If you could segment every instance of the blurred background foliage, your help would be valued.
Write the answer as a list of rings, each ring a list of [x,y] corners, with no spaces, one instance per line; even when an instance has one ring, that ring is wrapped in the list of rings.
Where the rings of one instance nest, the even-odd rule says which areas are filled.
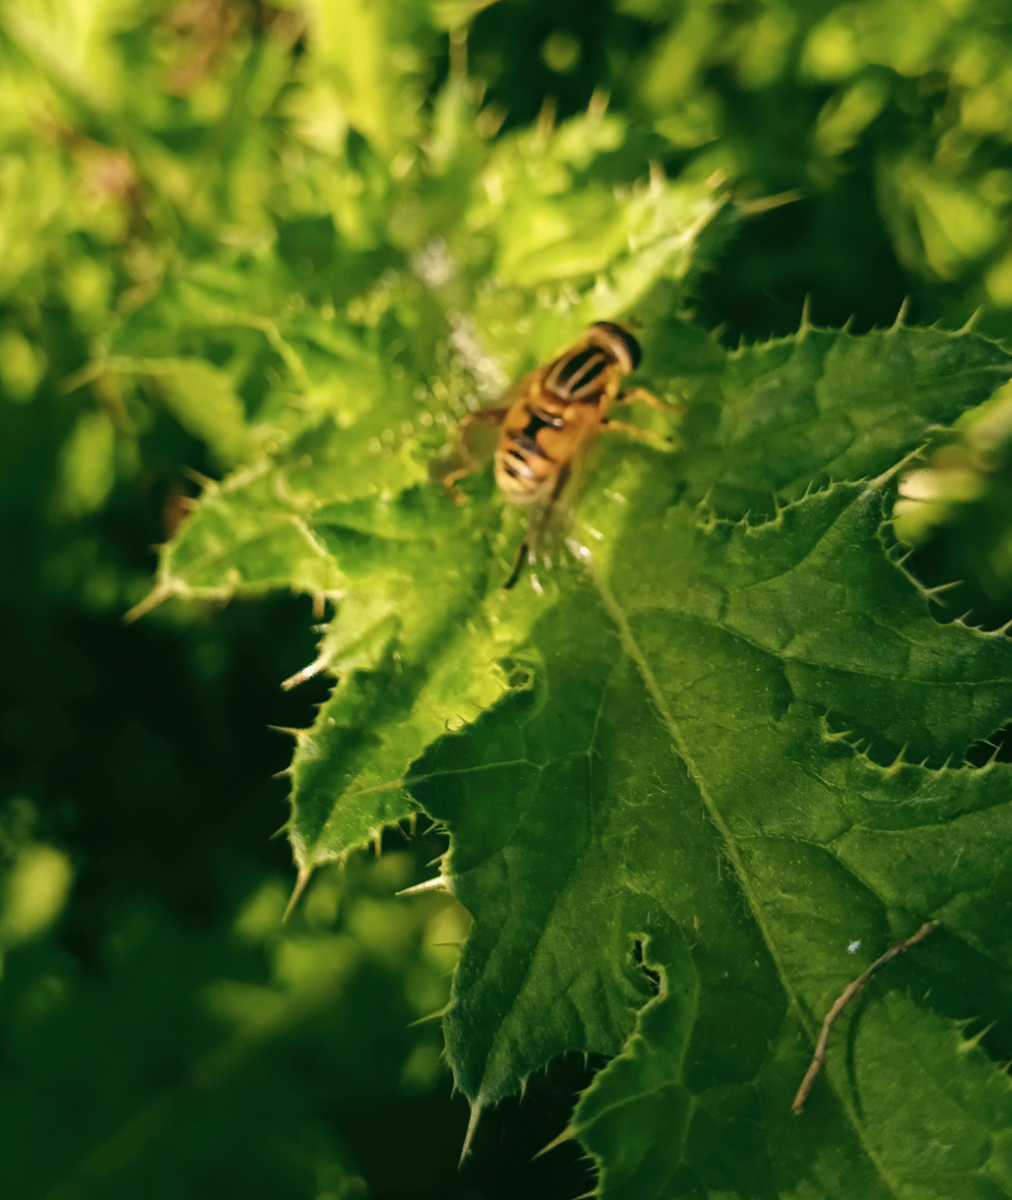
[[[454,383],[463,358],[482,402],[524,365],[497,335],[537,300],[544,354],[557,347],[560,326],[541,289],[602,268],[626,242],[663,237],[664,213],[642,188],[648,177],[728,180],[747,219],[715,239],[687,317],[730,344],[796,330],[806,296],[820,324],[887,325],[909,297],[910,320],[1012,333],[1012,14],[1001,0],[497,0],[3,0],[0,9],[0,595],[5,629],[0,706],[0,1107],[5,1132],[0,1187],[6,1197],[492,1197],[576,1194],[588,1187],[577,1149],[527,1162],[562,1126],[588,1066],[567,1061],[485,1122],[471,1164],[455,1171],[467,1107],[450,1099],[437,1025],[410,1024],[442,1006],[467,915],[444,896],[395,899],[443,849],[437,831],[392,831],[339,874],[321,871],[291,923],[279,921],[291,880],[288,847],[269,836],[284,820],[288,742],[265,726],[306,726],[326,684],[281,693],[277,685],[313,659],[313,612],[306,596],[226,608],[169,603],[129,628],[120,619],[150,588],[155,546],[183,521],[202,482],[299,433],[338,397],[346,420],[376,420],[375,452],[406,471],[375,395],[425,398],[433,448],[468,405]],[[964,581],[943,612],[996,626],[1012,616],[1012,394],[1003,392],[939,437],[904,481],[896,525],[927,582]],[[452,310],[475,315],[498,357],[476,358],[468,316],[446,328]]]

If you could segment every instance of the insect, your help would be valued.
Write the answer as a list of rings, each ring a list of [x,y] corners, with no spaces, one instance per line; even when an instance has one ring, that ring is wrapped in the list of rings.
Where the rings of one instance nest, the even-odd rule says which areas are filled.
[[[507,392],[500,405],[471,414],[461,422],[459,451],[462,465],[442,477],[445,488],[458,504],[467,500],[454,485],[482,465],[468,440],[475,427],[499,427],[498,440],[494,453],[495,479],[507,502],[529,508],[528,532],[504,589],[512,589],[522,572],[526,555],[532,565],[540,555],[550,567],[550,555],[565,536],[583,486],[590,451],[600,431],[620,431],[652,441],[657,437],[641,427],[611,420],[608,413],[613,406],[641,400],[662,411],[681,411],[678,407],[665,404],[643,388],[621,391],[621,380],[639,365],[642,350],[633,334],[618,324],[605,321],[592,324],[577,342],[550,363],[527,374]]]

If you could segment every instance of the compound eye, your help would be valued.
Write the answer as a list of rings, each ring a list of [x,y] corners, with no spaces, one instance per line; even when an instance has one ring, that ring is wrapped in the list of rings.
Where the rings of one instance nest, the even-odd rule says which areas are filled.
[[[632,371],[637,368],[641,360],[641,350],[638,342],[631,332],[619,325],[612,322],[603,321],[595,323],[594,327],[605,331],[608,336],[623,346],[630,362]]]

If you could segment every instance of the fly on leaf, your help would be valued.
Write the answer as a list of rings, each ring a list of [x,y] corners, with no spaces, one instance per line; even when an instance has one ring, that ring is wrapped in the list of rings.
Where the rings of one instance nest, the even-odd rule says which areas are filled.
[[[621,381],[639,365],[642,350],[632,332],[616,323],[601,321],[590,326],[577,341],[553,361],[528,373],[505,394],[500,404],[465,417],[459,428],[460,466],[443,476],[443,486],[458,505],[467,501],[455,484],[483,465],[468,436],[481,427],[499,429],[494,455],[496,482],[508,502],[528,508],[528,530],[504,589],[513,588],[527,562],[533,565],[540,558],[550,565],[552,554],[564,539],[585,486],[590,452],[600,431],[619,431],[655,442],[654,434],[641,427],[609,419],[610,408],[642,400],[660,411],[679,411],[640,387],[623,392]]]

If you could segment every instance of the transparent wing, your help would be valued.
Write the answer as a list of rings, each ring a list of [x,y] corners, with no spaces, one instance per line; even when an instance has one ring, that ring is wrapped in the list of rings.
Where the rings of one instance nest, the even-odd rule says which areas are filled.
[[[532,561],[541,560],[549,566],[572,529],[577,510],[585,492],[589,477],[592,455],[597,439],[597,429],[587,430],[571,463],[560,472],[559,480],[551,497],[530,512],[527,541]]]
[[[429,482],[442,485],[457,504],[462,504],[467,500],[456,486],[461,480],[481,470],[492,460],[499,436],[499,430],[513,404],[529,381],[529,375],[510,386],[494,405],[468,414],[458,424],[456,434],[428,465]]]

